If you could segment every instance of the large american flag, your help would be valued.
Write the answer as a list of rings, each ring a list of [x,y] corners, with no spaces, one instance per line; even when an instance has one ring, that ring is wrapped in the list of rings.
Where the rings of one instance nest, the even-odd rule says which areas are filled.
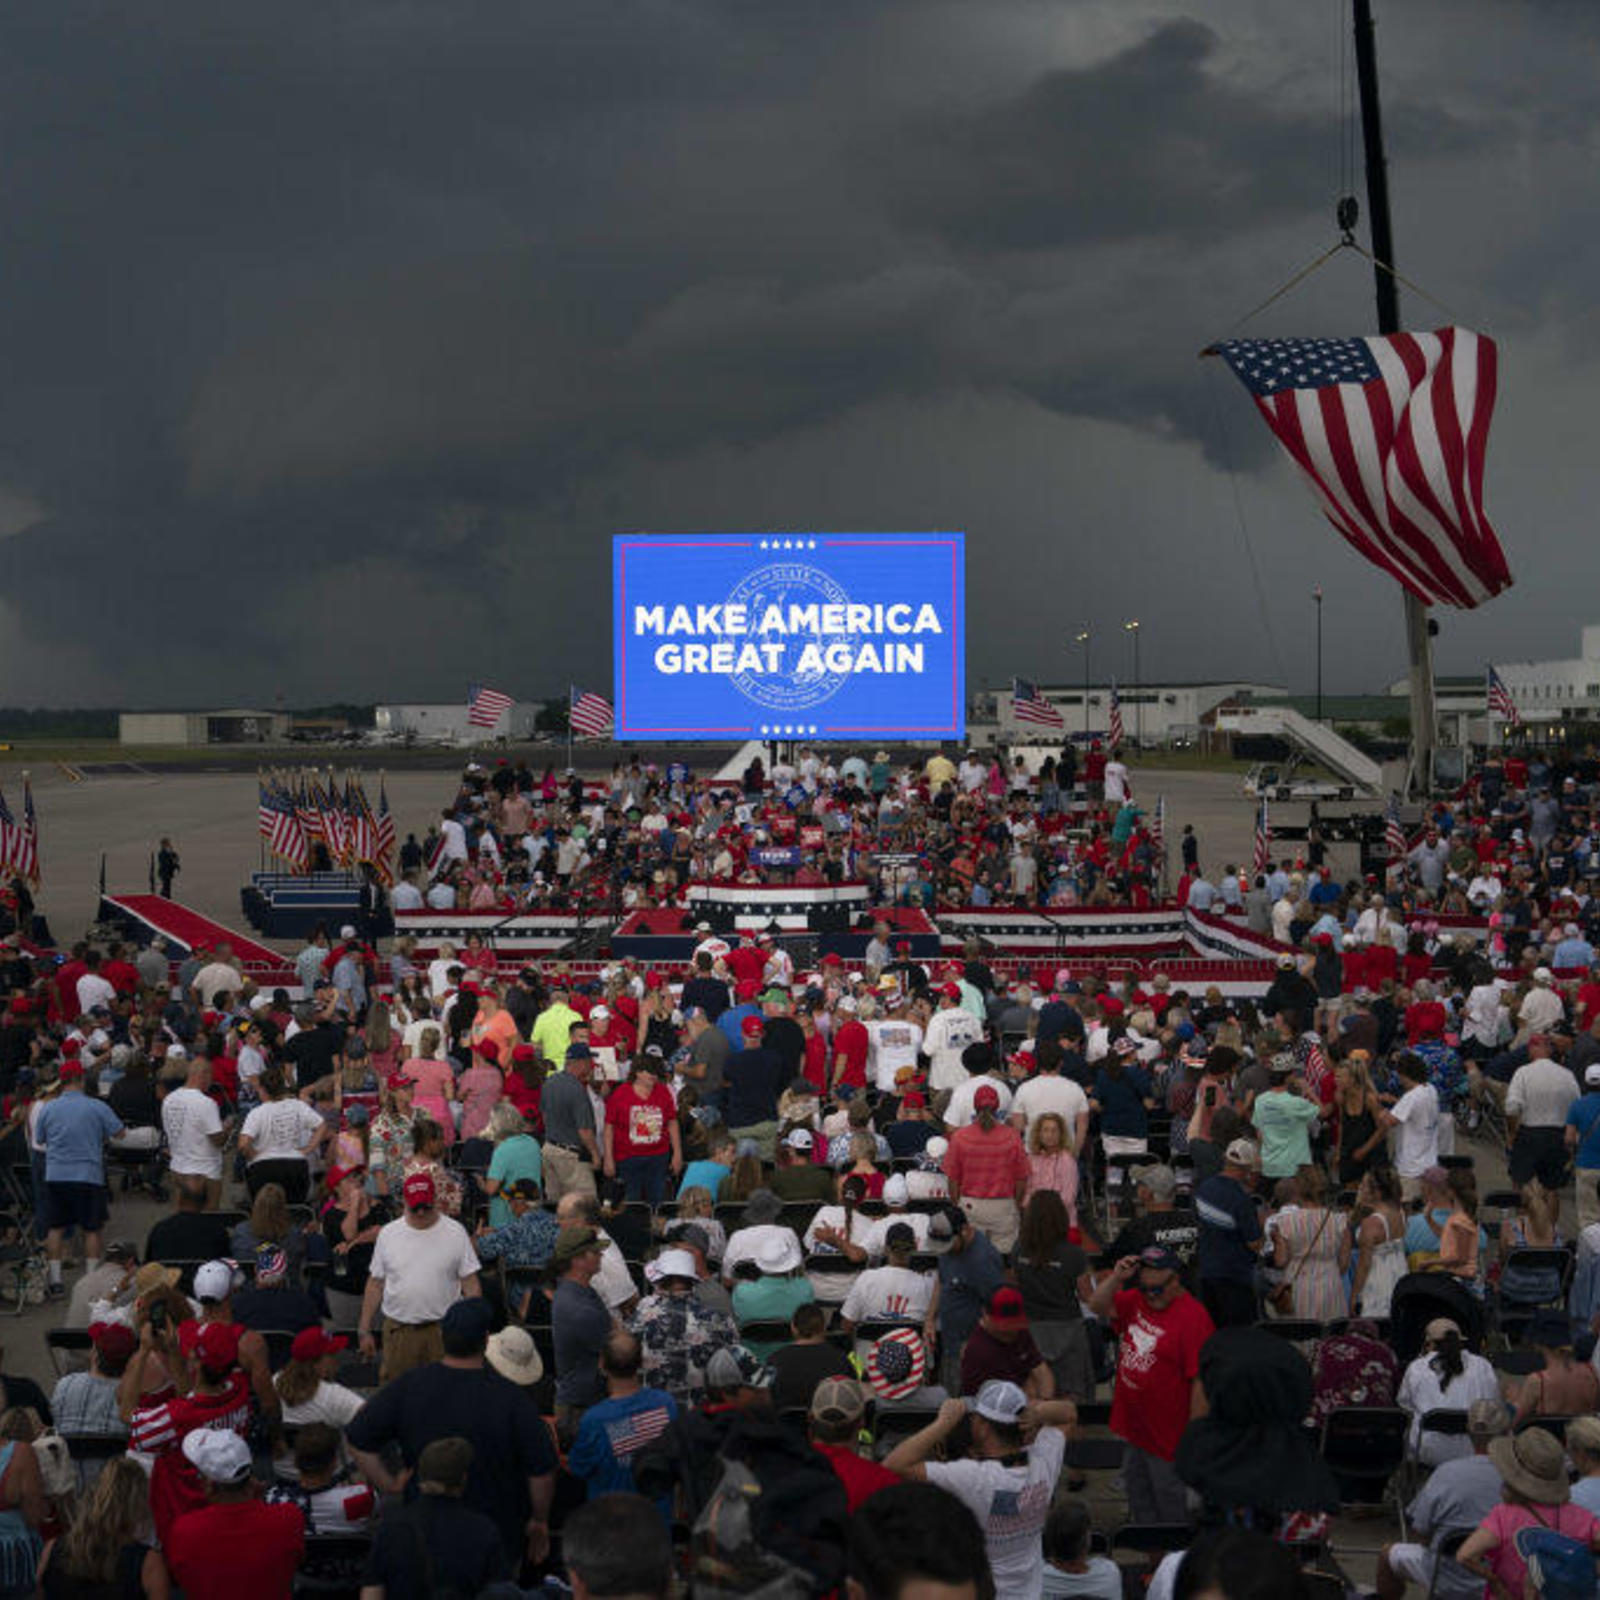
[[[1487,669],[1487,708],[1492,716],[1497,716],[1510,725],[1521,724],[1520,712],[1507,686],[1492,664]]]
[[[385,887],[393,886],[394,878],[394,860],[397,838],[396,827],[387,800],[385,779],[380,774],[380,797],[375,826],[375,864],[381,881]]]
[[[1407,855],[1408,845],[1406,836],[1399,814],[1398,798],[1391,795],[1385,813],[1385,843],[1388,860],[1391,865],[1402,862]]]
[[[572,733],[581,737],[601,737],[611,732],[614,725],[613,707],[603,696],[571,685],[569,693],[569,723]]]
[[[1020,678],[1013,678],[1013,715],[1015,720],[1055,728],[1064,728],[1064,719],[1062,714],[1042,693],[1036,684]]]
[[[1268,870],[1271,860],[1272,834],[1266,797],[1259,800],[1254,839],[1253,874],[1259,876]]]
[[[1215,347],[1252,394],[1263,417],[1312,485],[1324,513],[1348,542],[1422,601],[1473,608],[1511,585],[1510,571],[1482,503],[1485,450],[1496,387],[1497,358],[1495,342],[1468,329],[1448,326],[1435,332],[1338,339],[1229,340]]]
[[[485,686],[471,685],[468,694],[468,726],[491,729],[496,726],[500,718],[514,704],[511,696]]]
[[[1108,743],[1114,749],[1124,741],[1125,731],[1120,699],[1114,680],[1110,688],[1110,707],[1108,729]]]

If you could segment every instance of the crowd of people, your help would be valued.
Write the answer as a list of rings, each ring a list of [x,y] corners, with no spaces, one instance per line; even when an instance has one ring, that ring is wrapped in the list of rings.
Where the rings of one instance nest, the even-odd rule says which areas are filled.
[[[56,1302],[76,1362],[47,1395],[24,1374],[0,1373],[0,1594],[284,1595],[296,1583],[382,1595],[520,1593],[550,1575],[597,1597],[694,1592],[1115,1596],[1124,1575],[1097,1547],[1078,1446],[1098,1429],[1118,1440],[1125,1521],[1169,1530],[1150,1594],[1297,1594],[1327,1552],[1329,1516],[1374,1488],[1327,1444],[1352,1406],[1401,1416],[1412,1516],[1377,1566],[1379,1593],[1520,1594],[1525,1577],[1600,1542],[1600,1269],[1600,977],[1574,947],[1592,923],[1585,874],[1560,884],[1562,855],[1584,862],[1589,815],[1571,798],[1550,832],[1544,803],[1565,774],[1483,772],[1469,797],[1436,811],[1386,883],[1335,882],[1315,859],[1211,879],[1187,830],[1179,894],[1251,918],[1290,904],[1277,975],[1259,1000],[990,958],[922,962],[881,922],[858,966],[828,957],[801,971],[781,940],[699,931],[682,967],[616,961],[588,977],[556,961],[505,970],[488,942],[378,953],[347,927],[317,932],[293,958],[299,993],[256,990],[224,945],[179,963],[107,941],[51,952],[15,930],[0,945],[0,1082],[18,1187],[4,1257],[20,1294]],[[565,841],[642,884],[766,826],[791,802],[798,830],[859,784],[816,860],[847,862],[855,827],[987,832],[977,885],[1026,830],[1046,896],[1123,887],[1129,859],[1111,852],[1131,780],[1103,765],[1087,847],[1048,830],[1072,786],[968,784],[963,767],[864,778],[804,755],[726,802],[649,773],[603,802],[557,788],[554,859],[517,844],[518,769],[471,772],[449,814],[462,839],[411,868],[437,882],[556,870]],[[1507,851],[1486,940],[1440,935],[1457,852]],[[118,1226],[114,1183],[170,1204],[142,1240]],[[1504,1155],[1507,1188],[1479,1191]]]

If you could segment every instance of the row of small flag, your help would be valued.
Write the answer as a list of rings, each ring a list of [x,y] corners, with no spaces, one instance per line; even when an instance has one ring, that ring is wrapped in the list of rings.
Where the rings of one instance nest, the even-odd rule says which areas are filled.
[[[604,737],[614,730],[614,715],[612,706],[602,695],[571,686],[569,690],[569,725],[573,734],[579,737]],[[493,731],[514,703],[512,697],[487,686],[472,685],[468,693],[468,726]]]
[[[0,876],[21,878],[34,888],[41,882],[37,819],[29,778],[23,774],[23,821],[18,822],[0,791]]]
[[[352,772],[341,785],[331,770],[324,781],[318,772],[263,775],[259,780],[258,831],[268,851],[296,871],[309,871],[316,843],[324,843],[332,866],[344,869],[370,864],[385,887],[393,884],[396,831],[381,774],[378,807],[374,810],[365,793],[361,778]]]

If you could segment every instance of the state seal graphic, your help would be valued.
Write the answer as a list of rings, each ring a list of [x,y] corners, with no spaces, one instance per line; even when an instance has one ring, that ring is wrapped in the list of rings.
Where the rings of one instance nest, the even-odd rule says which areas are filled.
[[[831,633],[815,629],[759,634],[761,645],[782,647],[775,670],[735,673],[727,680],[749,701],[779,713],[793,714],[821,704],[838,692],[849,679],[850,671],[828,666],[830,647],[838,645],[847,653],[852,642],[847,632]],[[849,594],[829,573],[804,562],[783,560],[750,571],[727,596],[727,606],[744,606],[752,619],[763,618],[774,607],[782,617],[809,614],[821,616],[823,606],[841,607],[849,604]]]

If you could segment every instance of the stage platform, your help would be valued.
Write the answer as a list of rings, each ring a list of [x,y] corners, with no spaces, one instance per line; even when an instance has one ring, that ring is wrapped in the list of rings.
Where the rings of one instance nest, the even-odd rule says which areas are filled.
[[[228,943],[246,975],[261,988],[296,987],[298,980],[287,956],[178,902],[150,894],[102,895],[98,920],[122,926],[132,938],[143,940],[154,936],[175,965],[199,947]]]

